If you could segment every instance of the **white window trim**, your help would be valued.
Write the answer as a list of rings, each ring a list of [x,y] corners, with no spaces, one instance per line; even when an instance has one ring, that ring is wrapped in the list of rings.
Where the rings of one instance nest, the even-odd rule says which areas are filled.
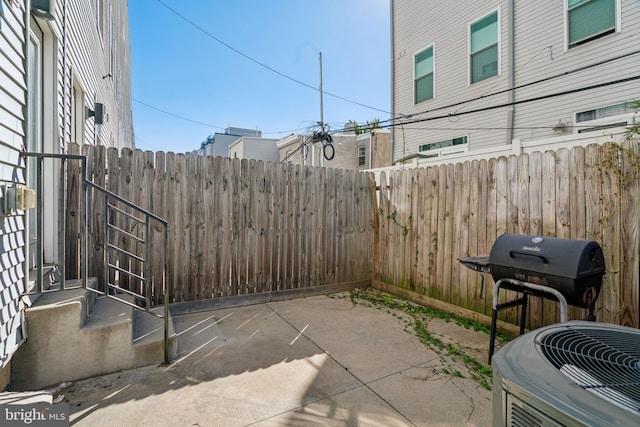
[[[365,145],[361,145],[357,147],[357,155],[358,165],[359,167],[366,166],[367,166],[366,150],[366,146]],[[361,165],[360,162],[360,158],[364,159],[363,163]],[[360,153],[362,149],[362,156]]]
[[[447,157],[445,156],[456,154],[465,153],[469,152],[469,146],[468,148],[469,143],[465,144],[459,145],[430,150],[424,151],[418,151],[418,154],[428,158]]]
[[[428,102],[436,99],[436,47],[435,42],[420,49],[413,53],[412,58],[412,72],[413,76],[412,83],[412,91],[413,95],[412,100],[414,106]],[[416,103],[416,89],[415,85],[416,79],[415,65],[416,56],[429,48],[432,48],[433,73],[433,94],[432,98]]]
[[[466,134],[455,138],[466,137],[466,143],[464,144],[454,145],[430,150],[420,151],[420,146],[426,144],[418,144],[417,149],[417,153],[425,156],[434,157],[442,157],[448,155],[461,153],[469,151],[470,135]]]
[[[502,49],[501,45],[502,41],[501,33],[502,29],[501,12],[501,8],[500,6],[478,17],[467,24],[467,61],[468,65],[467,69],[468,73],[467,82],[468,87],[482,83],[502,75],[502,60],[501,62]],[[496,75],[490,78],[472,84],[471,42],[471,26],[478,21],[496,12],[497,12],[498,34],[498,39],[497,43],[498,51],[498,71]]]
[[[570,51],[569,42],[569,15],[568,0],[564,0],[564,52]],[[622,30],[622,21],[621,4],[621,0],[615,0],[616,14],[615,33],[620,33]]]

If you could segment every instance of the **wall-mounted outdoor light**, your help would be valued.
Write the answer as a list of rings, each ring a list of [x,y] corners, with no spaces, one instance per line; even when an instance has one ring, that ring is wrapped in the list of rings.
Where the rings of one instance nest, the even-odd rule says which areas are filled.
[[[87,107],[87,118],[92,117],[94,117],[95,123],[96,125],[100,125],[104,124],[105,115],[105,111],[104,104],[100,103],[95,103],[93,111]]]
[[[55,20],[55,0],[31,0],[31,10],[34,15],[40,18],[47,20]]]

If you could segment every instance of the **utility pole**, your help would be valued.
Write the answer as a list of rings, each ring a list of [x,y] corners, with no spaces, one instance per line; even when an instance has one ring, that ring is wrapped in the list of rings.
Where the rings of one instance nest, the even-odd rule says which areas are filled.
[[[323,114],[323,86],[322,65],[322,54],[323,53],[319,52],[319,77],[320,81],[319,81],[320,103],[320,125],[324,127]]]
[[[322,54],[323,53],[319,52],[319,77],[320,81],[319,82],[320,104],[320,121],[319,123],[321,128],[320,132],[324,132],[323,109],[323,88],[322,65]],[[320,166],[323,166],[324,161],[324,157],[320,155]]]

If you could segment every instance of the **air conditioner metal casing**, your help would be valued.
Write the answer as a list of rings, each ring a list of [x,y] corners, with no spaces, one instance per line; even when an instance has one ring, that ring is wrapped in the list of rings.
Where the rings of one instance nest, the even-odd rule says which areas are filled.
[[[492,362],[494,375],[493,398],[493,426],[539,426],[543,427],[560,426],[640,426],[640,415],[620,407],[581,387],[570,378],[562,373],[547,359],[537,344],[543,337],[566,328],[596,328],[602,330],[623,331],[640,344],[640,331],[620,326],[580,321],[573,321],[549,326],[528,333],[514,340],[493,356]]]

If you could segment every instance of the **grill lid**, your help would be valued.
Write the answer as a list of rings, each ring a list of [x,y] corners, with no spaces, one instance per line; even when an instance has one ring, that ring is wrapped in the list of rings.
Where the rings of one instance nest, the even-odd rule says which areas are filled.
[[[531,271],[546,275],[575,279],[593,275],[604,274],[605,270],[605,264],[603,252],[599,244],[593,241],[509,234],[503,234],[497,238],[491,249],[489,260],[492,272],[494,265],[505,267],[510,269]]]

